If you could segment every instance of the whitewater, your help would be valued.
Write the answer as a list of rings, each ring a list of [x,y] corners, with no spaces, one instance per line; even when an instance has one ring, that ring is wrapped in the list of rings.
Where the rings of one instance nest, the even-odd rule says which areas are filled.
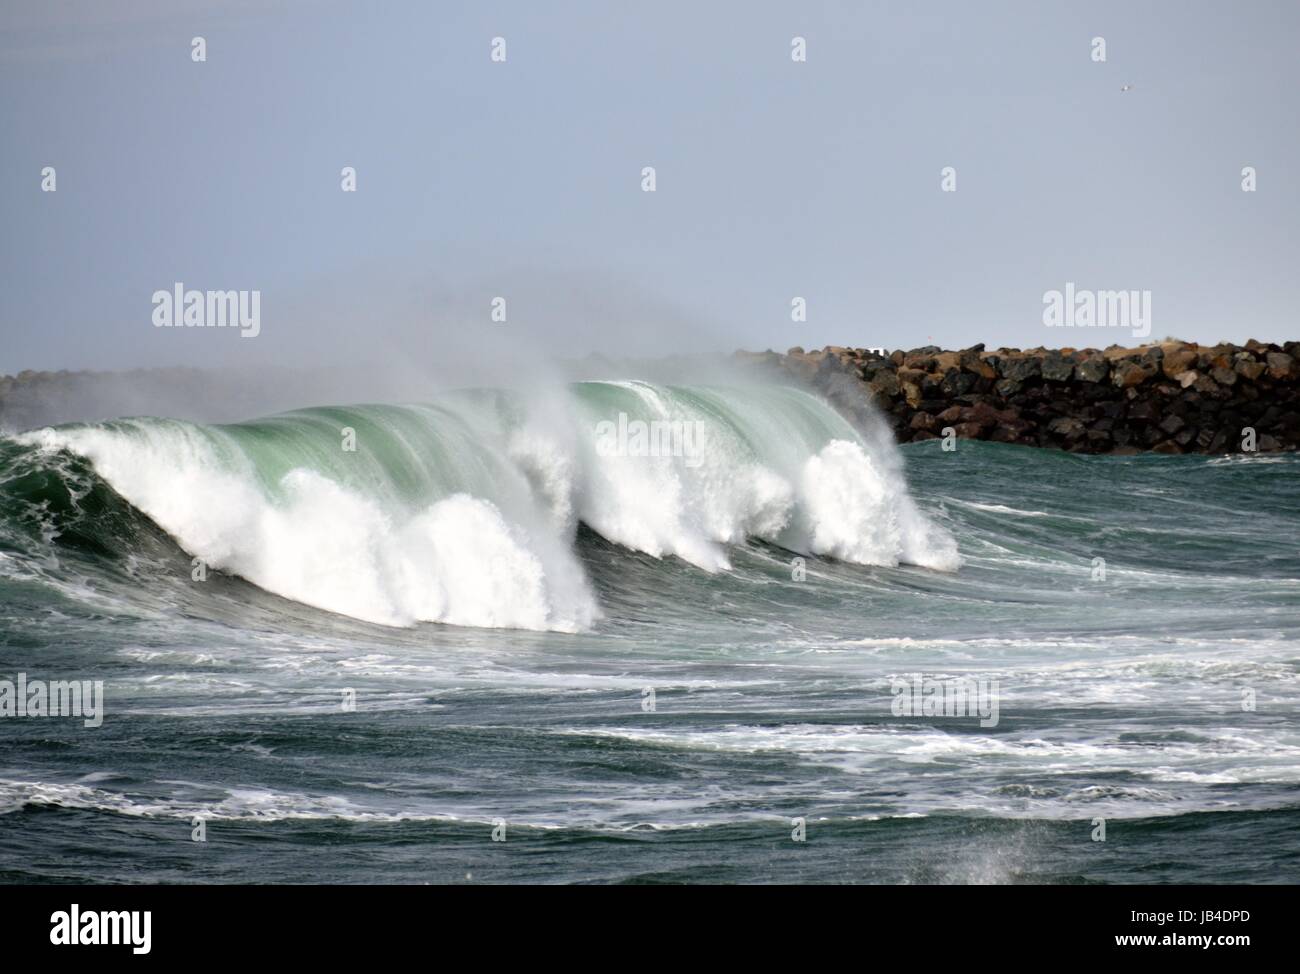
[[[375,405],[309,409],[236,425],[212,426],[149,418],[42,430],[19,437],[19,443],[83,456],[113,489],[160,526],[205,567],[239,576],[274,594],[362,620],[400,627],[422,622],[573,632],[590,628],[601,611],[572,545],[579,521],[615,544],[659,558],[673,555],[707,572],[729,569],[728,547],[758,537],[798,553],[824,555],[863,565],[912,564],[953,571],[959,562],[954,540],[920,513],[909,497],[893,447],[859,432],[813,394],[790,388],[708,389],[619,381],[576,383],[562,396],[529,399],[495,392],[466,392],[423,405]],[[648,423],[699,424],[708,446],[692,455],[623,455],[599,448],[598,427],[612,416]]]
[[[622,377],[536,391],[460,390],[411,404],[326,405],[225,425],[137,417],[0,434],[0,679],[103,681],[102,722],[0,715],[0,882],[1125,882],[1297,882],[1300,874],[1300,456],[1084,456],[967,440],[895,446],[881,426],[847,418],[813,392],[780,386],[663,384]],[[893,688],[959,680],[997,689],[997,722],[898,709]],[[619,432],[656,422],[706,431],[665,450]]]

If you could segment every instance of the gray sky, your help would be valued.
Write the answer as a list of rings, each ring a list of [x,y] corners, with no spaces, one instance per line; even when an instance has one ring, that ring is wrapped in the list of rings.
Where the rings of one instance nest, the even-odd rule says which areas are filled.
[[[1294,288],[1300,260],[1300,57],[1300,4],[1293,2],[503,3],[124,0],[5,5],[0,14],[0,265],[0,369],[427,360],[507,345],[575,356],[594,351],[646,355],[798,345],[1106,345],[1126,338],[1112,331],[1064,332],[1043,327],[1042,294],[1074,281],[1080,288],[1151,290],[1153,334],[1205,341],[1297,338]],[[150,295],[179,281],[192,288],[261,290],[261,335],[244,340],[232,329],[154,329]],[[508,322],[489,321],[490,300],[507,297]],[[358,192],[340,191],[341,167],[357,168]],[[807,298],[808,322],[790,321],[791,297]],[[657,167],[657,192],[641,192],[641,167]],[[957,192],[940,192],[942,167],[957,168]],[[41,167],[57,168],[57,192],[41,192]],[[1241,191],[1242,166],[1257,168],[1258,191]],[[807,63],[790,60],[793,36],[807,38]],[[492,37],[506,38],[507,62],[489,60]],[[193,35],[207,39],[207,62],[190,60]],[[1105,37],[1107,61],[1092,61],[1092,37]]]

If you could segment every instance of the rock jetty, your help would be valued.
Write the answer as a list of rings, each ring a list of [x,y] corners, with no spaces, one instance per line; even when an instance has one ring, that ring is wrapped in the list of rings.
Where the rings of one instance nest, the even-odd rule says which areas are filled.
[[[1300,342],[1268,344],[1252,340],[1243,344],[1202,345],[1174,340],[1134,347],[987,350],[982,343],[956,352],[928,346],[908,351],[830,347],[812,352],[795,346],[785,353],[736,353],[740,361],[787,374],[827,392],[840,407],[853,409],[853,398],[869,401],[883,414],[901,443],[940,438],[949,429],[958,437],[1087,453],[1226,453],[1242,451],[1244,442],[1262,453],[1300,448]]]

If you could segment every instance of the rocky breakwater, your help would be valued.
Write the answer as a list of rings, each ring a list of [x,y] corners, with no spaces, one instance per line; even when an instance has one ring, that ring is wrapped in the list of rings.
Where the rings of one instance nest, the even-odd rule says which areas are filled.
[[[837,347],[808,352],[796,347],[785,353],[737,353],[742,360],[813,384],[850,412],[869,399],[884,414],[900,443],[939,438],[950,428],[957,437],[1091,453],[1230,453],[1250,447],[1265,452],[1300,448],[1300,341],[1276,345],[1252,340],[1241,346],[1226,344],[1208,346],[1176,341],[1134,347],[986,350],[982,344],[954,352],[931,346],[895,352]]]

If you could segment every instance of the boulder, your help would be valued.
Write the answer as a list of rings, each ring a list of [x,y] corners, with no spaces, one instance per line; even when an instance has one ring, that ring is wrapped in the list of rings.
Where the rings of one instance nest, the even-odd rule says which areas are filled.
[[[1009,398],[1017,394],[1022,389],[1023,383],[1019,380],[1004,378],[997,381],[994,386],[994,391],[1004,398]]]
[[[900,388],[908,403],[914,407],[918,406],[922,398],[922,383],[928,374],[915,368],[905,367],[898,370],[897,375]]]
[[[1085,434],[1087,429],[1083,422],[1077,418],[1069,416],[1061,416],[1050,421],[1046,427],[1049,431],[1067,438],[1077,437]]]
[[[1238,356],[1234,364],[1234,371],[1245,379],[1252,382],[1256,380],[1263,374],[1267,367],[1264,363],[1258,362],[1251,356]]]
[[[809,383],[853,421],[867,421],[869,400],[877,404],[899,441],[920,442],[954,428],[959,436],[1090,453],[1153,450],[1166,453],[1235,451],[1244,425],[1260,430],[1259,450],[1300,449],[1300,341],[1269,345],[1252,340],[1244,346],[1221,343],[1211,347],[1173,341],[1134,347],[986,350],[980,345],[954,352],[931,346],[885,354],[838,346],[808,352],[796,346],[787,353],[737,353],[736,361]],[[17,379],[0,377],[0,420],[14,388],[20,392],[59,378],[48,372]]]
[[[1127,389],[1139,385],[1155,375],[1156,370],[1153,365],[1144,362],[1131,360],[1122,360],[1113,367],[1113,382],[1115,386]]]
[[[1023,382],[1028,379],[1041,375],[1041,364],[1039,359],[1027,356],[1011,358],[1003,358],[998,365],[1003,378]]]
[[[1076,379],[1084,382],[1095,383],[1103,381],[1109,373],[1110,367],[1108,360],[1102,355],[1098,354],[1085,358],[1076,365],[1074,370]]]
[[[978,423],[970,422],[958,423],[953,429],[959,438],[970,439],[982,439],[987,431],[988,428]]]
[[[982,379],[995,380],[998,375],[995,365],[984,359],[976,349],[968,349],[962,353],[961,366],[964,370]]]
[[[1266,357],[1268,372],[1270,377],[1276,380],[1289,381],[1297,378],[1296,359],[1289,354],[1282,352],[1269,352]]]
[[[868,384],[876,399],[892,399],[900,393],[900,385],[897,374],[893,371],[886,369],[878,370]]]
[[[979,378],[974,374],[955,369],[946,374],[941,383],[942,392],[950,398],[961,397],[973,391]]]
[[[1220,396],[1224,394],[1223,390],[1210,376],[1197,372],[1193,387],[1194,391],[1202,395],[1209,396]]]
[[[1046,380],[1061,382],[1069,381],[1074,371],[1075,364],[1072,358],[1055,351],[1049,351],[1043,356],[1040,368],[1042,377]]]
[[[1198,361],[1198,354],[1197,350],[1181,346],[1170,346],[1165,349],[1162,361],[1162,369],[1165,375],[1170,378],[1176,378],[1179,374],[1195,367]]]

